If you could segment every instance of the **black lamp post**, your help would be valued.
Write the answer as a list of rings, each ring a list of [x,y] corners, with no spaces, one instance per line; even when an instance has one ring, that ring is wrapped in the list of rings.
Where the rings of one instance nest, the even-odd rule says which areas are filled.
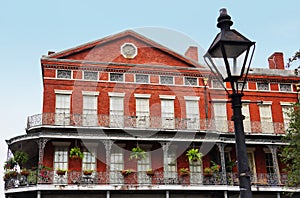
[[[217,27],[221,29],[221,32],[217,35],[204,57],[207,64],[220,82],[230,82],[231,90],[229,90],[224,86],[226,92],[231,100],[233,112],[232,120],[234,121],[236,148],[236,152],[238,163],[238,168],[240,192],[240,198],[252,198],[250,175],[250,172],[246,148],[244,130],[243,121],[244,117],[242,114],[242,103],[241,99],[243,95],[243,91],[249,70],[255,47],[255,43],[249,40],[238,32],[229,28],[233,23],[230,16],[227,14],[227,10],[223,8],[220,11],[220,15],[218,18],[218,22]]]

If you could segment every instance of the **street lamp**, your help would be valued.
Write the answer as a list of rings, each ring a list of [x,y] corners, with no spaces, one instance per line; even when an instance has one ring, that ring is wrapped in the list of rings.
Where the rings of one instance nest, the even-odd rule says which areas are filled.
[[[207,52],[204,56],[204,60],[220,82],[229,82],[231,86],[231,90],[228,90],[224,85],[224,88],[227,93],[229,98],[231,98],[231,102],[233,111],[233,115],[232,119],[234,122],[236,148],[236,152],[238,163],[238,168],[240,192],[240,197],[245,198],[252,198],[250,175],[250,172],[246,148],[244,130],[243,121],[244,117],[242,114],[242,103],[241,99],[244,95],[243,92],[255,48],[255,42],[253,42],[248,39],[235,30],[229,28],[233,23],[225,8],[220,10],[220,15],[218,18],[218,22],[217,27],[221,29],[221,32],[217,34],[217,35]]]

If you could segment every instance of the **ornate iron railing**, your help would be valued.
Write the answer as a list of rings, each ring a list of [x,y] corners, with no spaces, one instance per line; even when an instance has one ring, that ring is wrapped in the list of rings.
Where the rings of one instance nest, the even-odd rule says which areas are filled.
[[[170,185],[199,186],[208,185],[239,185],[238,178],[236,173],[227,173],[227,184],[225,182],[222,178],[220,173],[215,173],[209,176],[198,173],[192,173],[183,176],[176,172],[170,172],[166,173],[159,171],[154,171],[154,174],[150,175],[144,171],[131,173],[123,176],[120,171],[111,172],[108,174],[105,172],[94,172],[90,175],[86,175],[81,171],[71,171],[64,173],[66,174],[59,175],[54,171],[44,170],[46,171],[31,171],[29,175],[24,175],[18,174],[4,179],[5,183],[5,189],[25,187],[39,184],[68,185],[80,185],[84,186],[89,185],[89,186],[98,185],[112,185],[116,186],[129,185],[141,186]],[[260,173],[251,177],[252,185],[273,186],[281,186],[286,183],[287,175],[281,174],[279,179],[276,174],[266,174]]]
[[[34,127],[49,125],[52,126],[66,126],[89,127],[125,128],[157,129],[184,130],[213,130],[221,132],[234,132],[234,126],[232,121],[202,120],[195,118],[182,118],[166,117],[144,116],[130,116],[108,115],[94,115],[72,114],[65,114],[45,113],[42,114],[38,114],[28,117],[27,125],[27,129],[30,129]],[[257,121],[250,122],[248,121],[244,121],[245,129],[245,133],[264,133],[268,134],[277,133],[284,133],[284,123],[274,122],[264,123]]]

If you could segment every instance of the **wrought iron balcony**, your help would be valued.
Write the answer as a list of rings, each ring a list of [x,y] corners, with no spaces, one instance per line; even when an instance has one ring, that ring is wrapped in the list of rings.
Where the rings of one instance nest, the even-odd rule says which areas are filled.
[[[220,120],[204,120],[206,119],[201,120],[197,118],[186,118],[164,117],[147,116],[101,115],[68,114],[42,113],[44,114],[38,114],[28,117],[27,124],[27,129],[42,126],[59,126],[90,127],[115,128],[130,128],[151,129],[155,129],[162,130],[160,129],[173,130],[192,130],[196,131],[203,130],[213,130],[221,132],[233,132],[234,128],[232,121]],[[285,129],[284,127],[284,123],[274,122],[265,122],[253,121],[255,122],[244,121],[245,129],[245,133],[260,133],[273,134],[284,133]]]
[[[148,175],[146,171],[136,172],[132,172],[128,174],[123,174],[119,171],[111,172],[108,174],[105,172],[94,172],[89,175],[85,175],[82,171],[70,171],[60,175],[56,171],[42,170],[38,173],[37,171],[31,171],[29,175],[23,175],[19,174],[4,178],[6,189],[25,187],[45,184],[52,185],[80,185],[84,186],[89,185],[106,185],[121,186],[125,185],[144,186],[171,185],[197,186],[214,185],[226,185],[231,186],[238,185],[238,178],[236,173],[227,173],[227,185],[222,179],[220,173],[215,173],[209,176],[198,173],[192,173],[183,176],[176,172],[170,172],[166,173],[159,171],[154,171],[154,174]],[[280,179],[274,174],[259,173],[251,178],[253,185],[270,186],[283,186],[286,182],[287,178],[287,174],[281,174]]]

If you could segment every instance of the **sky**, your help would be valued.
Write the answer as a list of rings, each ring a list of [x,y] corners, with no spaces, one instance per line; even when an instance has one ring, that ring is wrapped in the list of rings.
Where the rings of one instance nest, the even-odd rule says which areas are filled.
[[[256,42],[256,49],[252,63],[252,67],[268,67],[267,59],[273,52],[283,52],[285,61],[300,49],[299,33],[300,29],[299,12],[300,0],[275,1],[261,0],[242,1],[232,0],[215,0],[211,1],[195,0],[180,1],[176,0],[132,0],[128,1],[120,0],[89,0],[85,1],[77,0],[55,0],[47,1],[30,0],[26,1],[0,1],[0,63],[1,69],[0,88],[2,93],[0,99],[0,122],[1,126],[0,149],[0,165],[5,160],[7,147],[4,140],[19,135],[25,134],[27,116],[41,113],[43,92],[40,63],[40,58],[49,51],[60,51],[126,30],[147,27],[155,27],[164,28],[179,32],[187,36],[196,42],[204,49],[208,48],[219,30],[216,26],[220,8],[226,7],[234,23],[233,27],[249,39]],[[293,64],[291,68],[299,66],[299,62]]]

